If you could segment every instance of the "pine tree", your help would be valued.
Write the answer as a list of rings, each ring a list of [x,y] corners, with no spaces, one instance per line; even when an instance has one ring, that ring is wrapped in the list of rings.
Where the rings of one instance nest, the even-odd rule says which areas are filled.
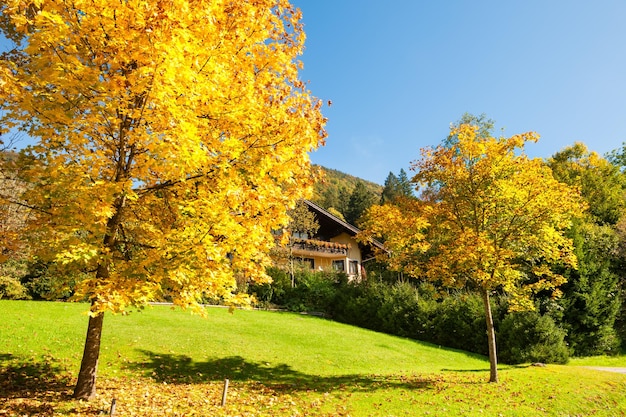
[[[410,181],[404,169],[401,169],[398,178],[398,190],[400,195],[404,197],[414,197],[413,190],[413,186]]]
[[[346,221],[351,224],[356,225],[358,220],[365,211],[375,203],[376,197],[371,193],[367,189],[362,181],[358,181],[350,197],[345,217]]]
[[[393,202],[398,196],[398,190],[399,182],[398,177],[391,172],[390,171],[384,183],[384,187],[381,195],[380,204],[384,204],[388,202]]]

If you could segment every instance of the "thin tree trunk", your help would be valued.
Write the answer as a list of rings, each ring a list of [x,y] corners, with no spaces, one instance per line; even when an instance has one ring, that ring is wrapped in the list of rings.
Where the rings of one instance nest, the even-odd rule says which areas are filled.
[[[79,374],[73,397],[78,399],[89,400],[94,399],[96,392],[96,376],[100,350],[100,346],[103,323],[104,313],[98,313],[97,315],[89,317],[89,321],[83,355]]]
[[[77,382],[74,392],[73,397],[78,399],[89,400],[94,399],[96,392],[96,380],[104,316],[104,312],[100,312],[95,315],[90,315],[81,365]],[[106,261],[98,266],[95,278],[99,281],[106,281],[109,277],[109,263]],[[111,238],[112,234],[106,234],[104,243],[107,247],[111,248],[113,239]],[[114,216],[109,221],[110,224],[120,216]],[[94,300],[92,300],[92,309],[95,303]]]
[[[96,394],[96,380],[104,316],[104,312],[99,312],[94,315],[90,315],[81,365],[73,397],[77,399],[92,400]],[[120,125],[119,141],[118,148],[120,155],[117,161],[116,174],[112,182],[120,184],[129,178],[129,173],[135,153],[133,145],[128,151],[125,134],[128,126]],[[114,214],[108,219],[103,240],[103,247],[112,252],[115,251],[116,236],[118,232],[126,202],[126,195],[123,190],[114,202]],[[104,258],[98,266],[95,277],[98,282],[108,282],[110,262]],[[92,309],[95,303],[92,298]]]
[[[295,280],[294,263],[293,248],[294,242],[293,244],[292,240],[290,236],[289,249],[289,269],[291,281],[291,288],[295,288]]]
[[[484,306],[486,319],[488,342],[489,357],[490,363],[490,377],[489,382],[498,382],[497,358],[496,343],[495,331],[494,327],[489,294],[487,290],[482,290],[482,295]]]

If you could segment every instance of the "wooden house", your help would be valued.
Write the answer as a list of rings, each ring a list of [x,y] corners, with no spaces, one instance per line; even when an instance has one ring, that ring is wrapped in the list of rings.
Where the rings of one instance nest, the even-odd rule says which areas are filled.
[[[357,241],[355,237],[361,230],[350,224],[310,201],[304,200],[309,210],[314,214],[319,227],[317,233],[313,236],[297,236],[291,238],[291,251],[294,258],[310,266],[311,270],[334,270],[346,273],[351,280],[364,278],[364,271],[363,264],[368,261],[374,259],[374,248],[385,249],[381,243],[374,241],[369,244],[364,244]]]

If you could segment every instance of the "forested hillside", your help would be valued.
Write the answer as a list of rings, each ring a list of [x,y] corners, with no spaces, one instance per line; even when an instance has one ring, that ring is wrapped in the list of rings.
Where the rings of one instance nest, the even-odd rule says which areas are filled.
[[[380,202],[383,186],[339,171],[321,166],[315,166],[320,170],[321,178],[315,183],[313,195],[311,200],[317,204],[342,218],[350,223],[355,224],[363,211],[373,204]]]

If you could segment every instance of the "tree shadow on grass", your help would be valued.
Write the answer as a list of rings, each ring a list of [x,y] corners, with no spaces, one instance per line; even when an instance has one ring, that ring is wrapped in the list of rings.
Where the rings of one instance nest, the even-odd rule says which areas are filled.
[[[257,382],[278,391],[287,393],[310,390],[327,392],[339,389],[343,391],[354,392],[368,392],[383,389],[403,389],[416,390],[431,389],[433,383],[429,377],[393,375],[363,375],[359,374],[322,376],[306,374],[293,369],[287,364],[274,364],[249,361],[239,356],[212,359],[202,362],[193,361],[190,357],[183,355],[162,354],[144,350],[140,352],[148,358],[146,362],[128,364],[130,368],[142,372],[147,376],[159,382],[176,383],[184,384],[189,383],[215,382],[227,379],[232,381],[249,382]]]
[[[59,364],[57,360],[49,356],[41,358],[27,358],[19,357],[9,354],[0,354],[0,398],[5,405],[0,405],[1,412],[7,412],[11,415],[23,415],[52,416],[54,411],[51,402],[70,398],[71,392],[71,377],[65,368]]]

